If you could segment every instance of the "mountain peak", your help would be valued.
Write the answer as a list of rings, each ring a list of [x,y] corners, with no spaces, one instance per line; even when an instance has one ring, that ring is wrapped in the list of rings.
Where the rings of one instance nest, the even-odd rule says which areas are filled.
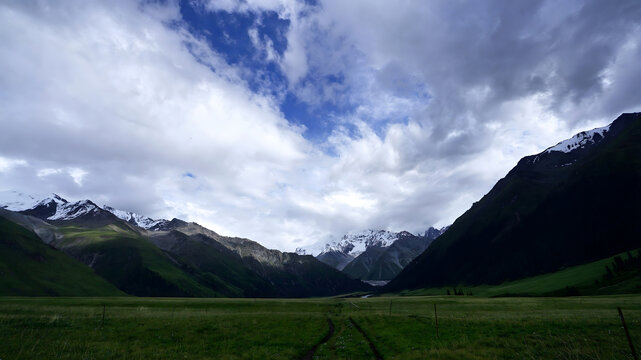
[[[129,223],[145,229],[149,230],[168,221],[164,219],[160,219],[156,220],[130,211],[125,211],[113,208],[112,206],[103,205],[102,209],[103,209],[111,213],[117,217]]]
[[[544,153],[550,153],[555,151],[567,153],[590,145],[598,142],[602,140],[607,132],[609,131],[612,124],[606,125],[608,126],[601,127],[586,131],[582,131],[570,138],[560,142],[557,144],[545,150]]]
[[[68,201],[57,194],[55,193],[51,194],[53,195],[52,199],[65,203],[68,203]]]
[[[82,200],[72,203],[71,203],[59,197],[54,200],[57,204],[55,213],[47,218],[47,220],[71,220],[87,214],[92,214],[96,213],[100,211],[99,207],[89,200]]]
[[[444,233],[450,226],[445,226],[439,229],[432,227],[431,227],[424,233],[423,237],[433,240],[435,239]]]
[[[304,247],[297,248],[295,252],[301,255],[308,255],[319,256],[320,254],[337,251],[353,257],[358,256],[368,248],[372,246],[387,247],[398,239],[398,233],[382,230],[375,230],[370,229],[360,232],[351,232],[344,235],[339,239],[335,238],[325,242],[321,242]]]

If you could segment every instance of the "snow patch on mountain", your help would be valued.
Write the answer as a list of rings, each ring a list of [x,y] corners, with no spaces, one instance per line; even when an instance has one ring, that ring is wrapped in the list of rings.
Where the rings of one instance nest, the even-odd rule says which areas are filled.
[[[563,141],[545,150],[544,153],[549,153],[555,151],[561,152],[568,153],[572,151],[600,141],[605,135],[609,131],[611,124],[604,127],[596,128],[588,131],[584,131],[579,133],[571,138]]]
[[[297,248],[295,252],[301,255],[311,255],[315,256],[332,251],[337,251],[355,257],[364,252],[367,248],[372,246],[387,247],[396,241],[399,237],[399,233],[396,233],[383,230],[366,230],[366,231],[355,233],[349,233],[338,239],[333,239],[327,242],[321,242],[304,247]]]
[[[150,218],[133,212],[120,210],[106,205],[104,205],[103,209],[110,212],[119,218],[133,224],[145,229],[150,229],[155,226],[164,223],[168,221],[164,219],[155,220]]]
[[[374,246],[387,248],[395,242],[395,241],[404,236],[411,236],[412,234],[406,231],[402,231],[397,233],[384,230],[370,230],[354,233],[349,233],[338,239],[336,238],[302,247],[296,248],[295,252],[300,255],[311,255],[317,257],[322,254],[326,254],[332,252],[338,252],[355,258],[370,247]],[[432,240],[444,233],[450,226],[446,226],[440,229],[430,227],[422,236]]]
[[[54,198],[48,198],[35,205],[37,206],[51,203],[52,201],[56,203],[56,213],[53,215],[47,218],[47,220],[71,220],[87,214],[99,212],[100,208],[92,202],[88,200],[83,200],[71,203],[57,196]]]
[[[47,197],[41,196],[39,197],[11,190],[10,191],[0,191],[0,207],[12,211],[25,211],[34,209],[40,207],[55,209],[55,213],[45,219],[48,220],[71,220],[90,213],[96,213],[105,210],[124,220],[146,229],[149,229],[160,224],[167,222],[167,219],[156,220],[131,212],[119,210],[105,205],[101,208],[89,200],[83,200],[75,202],[70,202],[56,194]]]
[[[12,190],[0,191],[0,207],[15,212],[31,210],[40,207],[55,209],[55,213],[45,219],[48,220],[71,220],[90,213],[96,213],[105,210],[111,213],[121,219],[145,229],[158,230],[161,225],[170,222],[164,219],[156,220],[150,218],[133,212],[120,210],[105,205],[101,208],[89,200],[83,200],[75,202],[70,202],[56,194],[49,196],[36,196]]]

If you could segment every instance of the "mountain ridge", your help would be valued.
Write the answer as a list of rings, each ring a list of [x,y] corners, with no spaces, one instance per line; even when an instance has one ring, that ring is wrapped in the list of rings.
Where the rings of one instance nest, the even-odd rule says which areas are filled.
[[[433,240],[442,234],[448,227],[438,229],[431,227],[422,235],[415,235],[406,231],[394,232],[383,230],[368,230],[346,234],[339,239],[313,244],[306,247],[300,247],[295,250],[299,254],[308,254],[356,279],[367,281],[387,281],[394,277],[406,264],[425,250]],[[397,244],[400,240],[402,244]]]
[[[121,212],[116,215],[110,211],[120,212],[110,207],[100,207],[89,200],[71,202],[55,195],[38,201],[31,207],[18,212],[2,209],[0,214],[17,221],[20,225],[47,235],[46,241],[56,248],[84,263],[101,276],[127,293],[140,296],[206,296],[300,297],[333,295],[368,289],[368,285],[352,279],[312,257],[268,249],[253,240],[223,236],[198,224],[177,219],[145,222],[146,228],[138,226],[138,221],[148,219],[133,213]],[[15,209],[17,202],[12,201],[10,206]]]

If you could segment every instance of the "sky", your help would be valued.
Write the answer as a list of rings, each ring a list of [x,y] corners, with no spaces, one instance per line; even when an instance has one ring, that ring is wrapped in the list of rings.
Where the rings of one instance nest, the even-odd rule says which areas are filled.
[[[638,0],[530,1],[220,0],[157,1],[9,0],[0,4],[0,189],[36,194],[56,193],[70,200],[84,199],[157,218],[193,220],[223,235],[248,237],[268,247],[286,250],[371,228],[421,233],[431,226],[447,226],[477,201],[524,156],[538,153],[580,131],[608,124],[623,112],[641,111],[641,4]]]

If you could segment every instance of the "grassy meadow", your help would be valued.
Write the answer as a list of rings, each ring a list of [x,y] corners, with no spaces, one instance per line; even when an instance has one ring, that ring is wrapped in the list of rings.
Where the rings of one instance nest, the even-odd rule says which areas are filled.
[[[641,347],[641,296],[568,297],[563,298],[487,298],[461,296],[440,297],[400,297],[295,299],[229,299],[127,298],[0,298],[0,359],[260,359],[374,359],[375,350],[383,359],[633,359],[616,308],[622,307],[637,352]],[[437,304],[439,328],[437,337],[433,304]],[[331,324],[333,331],[327,339]]]

